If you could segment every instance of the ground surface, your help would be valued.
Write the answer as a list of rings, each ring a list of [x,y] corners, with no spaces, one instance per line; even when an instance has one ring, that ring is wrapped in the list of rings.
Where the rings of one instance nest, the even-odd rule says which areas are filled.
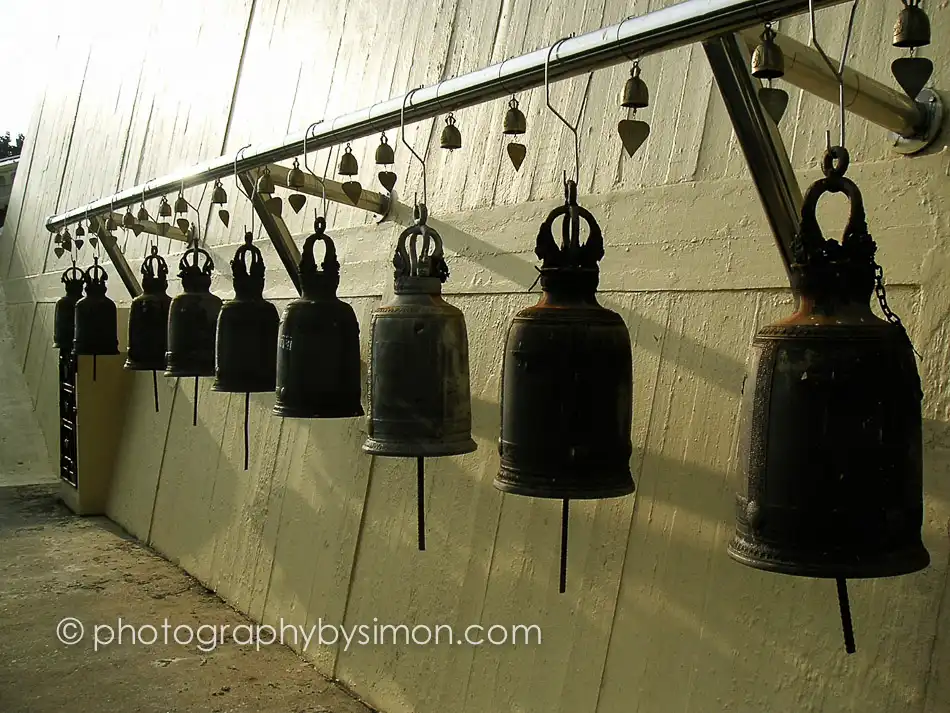
[[[171,627],[188,624],[195,631],[200,624],[254,626],[173,565],[144,548],[105,518],[75,518],[55,497],[56,486],[44,485],[0,487],[0,710],[4,713],[222,713],[368,713],[369,709],[320,676],[312,666],[283,646],[243,646],[230,641],[207,652],[174,643],[174,629],[168,630],[169,644],[164,646],[161,626],[167,618]],[[150,646],[123,641],[94,650],[94,625],[109,625],[116,631],[119,618],[137,627],[155,625],[160,641]],[[69,647],[57,639],[56,626],[64,617],[75,617],[86,627],[83,640]],[[101,629],[99,639],[108,640],[108,629]]]

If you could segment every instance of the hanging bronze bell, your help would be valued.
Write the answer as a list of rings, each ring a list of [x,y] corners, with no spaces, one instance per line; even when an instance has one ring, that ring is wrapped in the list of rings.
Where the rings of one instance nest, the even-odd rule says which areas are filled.
[[[167,264],[158,251],[158,247],[153,245],[141,268],[143,293],[133,299],[130,308],[128,331],[128,351],[124,369],[139,371],[164,371],[166,364],[168,318],[171,301],[171,297],[166,292],[168,285],[167,279],[168,269]]]
[[[426,224],[427,210],[421,203],[415,210],[416,222],[400,234],[394,257],[394,301],[373,310],[371,323],[370,406],[368,437],[363,446],[365,452],[384,456],[419,457],[447,456],[473,452],[477,447],[471,436],[471,409],[467,334],[464,316],[460,310],[444,301],[440,288],[448,275],[440,234]]]
[[[136,220],[133,214],[130,205],[123,216],[122,225],[123,228],[128,229],[132,228],[136,224]]]
[[[929,45],[931,41],[931,30],[929,18],[926,12],[919,5],[921,0],[904,0],[904,5],[894,26],[893,46],[900,48],[916,48]]]
[[[378,165],[392,165],[395,161],[393,148],[388,142],[386,135],[382,134],[380,138],[380,143],[377,147],[375,153],[375,163]]]
[[[751,61],[751,72],[754,77],[765,80],[775,80],[785,75],[785,64],[783,51],[775,41],[777,34],[771,27],[767,26],[761,37],[761,41],[754,50]]]
[[[520,109],[517,99],[513,97],[509,102],[508,109],[505,115],[503,125],[503,135],[520,135],[526,133],[526,118],[524,114]]]
[[[166,197],[163,196],[160,201],[158,216],[161,218],[168,218],[172,216],[172,210],[171,206],[168,202]]]
[[[277,398],[273,411],[275,415],[297,418],[345,418],[365,415],[361,403],[361,366],[358,322],[352,307],[338,298],[336,292],[340,278],[340,267],[332,239],[325,234],[325,218],[317,217],[314,230],[304,243],[301,260],[298,266],[302,295],[288,304],[281,319],[277,356]],[[325,244],[325,257],[319,270],[312,252],[317,241]]]
[[[340,159],[338,170],[338,174],[345,176],[352,176],[358,174],[358,162],[349,144],[347,144],[343,155]]]
[[[455,117],[450,113],[445,120],[446,124],[441,133],[440,144],[442,149],[454,150],[462,148],[462,139],[460,131],[456,125]]]
[[[256,184],[256,191],[258,195],[265,196],[271,196],[275,191],[275,186],[268,167],[265,166],[260,175]]]
[[[62,273],[61,279],[65,288],[65,294],[56,302],[54,312],[54,347],[61,350],[73,351],[74,337],[75,306],[82,296],[85,279],[85,272],[74,265]]]
[[[216,179],[214,185],[211,200],[211,205],[223,205],[227,203],[227,194],[220,181]]]
[[[859,188],[826,160],[825,175],[808,189],[803,203],[801,229],[792,247],[791,285],[801,300],[796,314],[760,330],[754,340],[752,376],[744,391],[739,462],[746,488],[737,498],[736,535],[727,551],[737,562],[763,570],[801,576],[837,578],[840,586],[845,578],[881,577],[911,573],[929,565],[929,555],[922,542],[922,393],[912,345],[899,320],[883,321],[873,314],[868,304],[881,272],[874,259],[876,247],[869,233]],[[851,200],[850,216],[841,242],[824,239],[815,214],[818,199],[827,192],[843,193]]]
[[[576,183],[567,181],[565,203],[550,213],[540,228],[534,253],[542,260],[540,281],[543,293],[538,303],[517,313],[509,327],[502,368],[500,470],[493,484],[502,491],[536,497],[566,499],[592,499],[627,495],[635,490],[630,468],[632,412],[632,352],[629,333],[621,316],[597,303],[598,263],[604,254],[602,233],[593,216],[576,202]],[[562,245],[558,247],[551,231],[556,218],[564,217]],[[589,225],[589,237],[582,246],[579,241],[580,220]]]
[[[248,393],[274,391],[276,382],[276,355],[279,318],[276,307],[263,298],[265,265],[260,250],[251,243],[252,233],[246,233],[245,244],[238,248],[231,262],[235,298],[223,303],[217,321],[215,377],[211,390],[223,392]],[[250,255],[250,265],[246,262]]]
[[[640,76],[641,72],[639,64],[634,64],[630,71],[630,77],[626,80],[623,91],[621,106],[625,108],[639,109],[649,106],[649,90],[646,84]]]
[[[296,190],[303,188],[305,184],[305,177],[303,172],[299,167],[299,161],[295,158],[292,168],[288,172],[286,180],[289,188]]]
[[[172,299],[169,311],[165,377],[190,377],[215,376],[215,343],[217,319],[221,306],[221,300],[209,292],[214,265],[209,252],[194,245],[180,259],[178,275],[184,292]]]
[[[188,203],[183,194],[179,192],[179,194],[174,205],[174,212],[176,215],[181,214],[186,214],[189,208]]]
[[[114,302],[106,296],[107,286],[107,274],[96,258],[94,264],[86,271],[85,294],[76,304],[75,314],[73,352],[78,355],[118,355],[117,309]]]

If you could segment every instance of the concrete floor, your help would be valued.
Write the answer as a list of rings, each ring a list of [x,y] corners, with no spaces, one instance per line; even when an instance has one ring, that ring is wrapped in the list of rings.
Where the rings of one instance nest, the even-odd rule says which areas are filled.
[[[230,641],[205,654],[194,644],[189,646],[163,642],[162,624],[167,620],[170,626],[235,625],[251,623],[173,565],[147,550],[105,518],[75,518],[55,497],[57,486],[44,485],[0,487],[0,711],[7,713],[102,713],[107,710],[128,713],[367,713],[371,710],[316,672],[314,667],[281,645],[262,646],[259,651]],[[160,641],[153,645],[125,642],[94,649],[94,625],[117,627],[119,618],[135,627],[156,626]],[[83,623],[85,635],[78,644],[67,646],[56,638],[57,623],[70,616]],[[107,630],[100,631],[100,640],[108,640]]]

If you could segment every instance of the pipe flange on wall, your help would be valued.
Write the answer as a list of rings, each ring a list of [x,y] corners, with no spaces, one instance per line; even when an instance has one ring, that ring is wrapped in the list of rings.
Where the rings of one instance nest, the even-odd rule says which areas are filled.
[[[938,92],[929,88],[924,88],[916,98],[922,119],[920,127],[915,135],[907,137],[892,132],[893,141],[892,149],[900,155],[911,155],[919,153],[933,144],[941,131],[945,112],[944,103]]]

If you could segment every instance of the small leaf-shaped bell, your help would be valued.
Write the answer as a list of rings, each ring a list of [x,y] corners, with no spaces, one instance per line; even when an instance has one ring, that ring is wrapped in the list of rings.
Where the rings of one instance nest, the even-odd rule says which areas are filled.
[[[931,31],[929,18],[926,13],[920,6],[920,0],[904,0],[904,5],[894,26],[893,46],[900,48],[915,48],[929,45],[931,40]]]
[[[391,165],[395,162],[393,149],[389,144],[385,133],[383,133],[380,138],[380,145],[376,148],[375,157],[375,163],[378,165]]]
[[[219,179],[216,179],[214,185],[211,200],[212,205],[223,205],[227,203],[227,194]]]
[[[305,204],[306,200],[306,196],[300,193],[296,193],[289,196],[288,201],[295,213],[299,214]]]
[[[172,210],[171,206],[168,202],[166,197],[162,196],[160,204],[158,214],[159,218],[168,218],[172,216]]]
[[[219,218],[225,226],[225,227],[229,227],[229,222],[230,216],[229,211],[225,209],[221,209],[218,214]]]
[[[761,41],[756,47],[753,53],[751,63],[751,72],[754,77],[765,80],[772,80],[784,76],[785,70],[784,55],[780,47],[775,41],[776,33],[768,24],[761,36]]]
[[[181,232],[187,234],[190,224],[189,220],[183,217],[177,219],[176,223],[178,227]]]
[[[338,171],[339,174],[345,176],[352,176],[358,174],[358,162],[355,156],[352,152],[351,145],[347,143],[344,153],[340,160]]]
[[[503,130],[503,135],[520,135],[526,133],[526,117],[520,109],[519,104],[516,98],[512,97],[508,105],[508,109],[504,117]]]
[[[65,252],[63,248],[56,246],[58,247],[54,248],[54,252],[57,257],[57,258],[61,258]]]
[[[623,91],[621,106],[625,108],[639,109],[649,106],[649,90],[645,82],[641,79],[640,74],[641,71],[638,63],[635,63],[630,72],[630,76],[625,83]]]
[[[303,173],[299,167],[299,162],[295,157],[293,165],[287,175],[287,183],[288,187],[298,190],[304,186],[305,178]]]
[[[188,209],[188,204],[182,192],[180,192],[178,196],[174,205],[174,212],[176,215],[180,214],[187,213]]]
[[[264,196],[268,196],[273,194],[275,190],[274,182],[270,174],[269,168],[265,166],[258,179],[256,189],[258,194]]]
[[[131,210],[131,206],[129,206],[124,214],[122,224],[123,228],[130,229],[134,225],[136,220],[134,215]]]
[[[440,145],[443,148],[451,151],[462,148],[462,139],[460,131],[456,125],[456,121],[451,112],[445,119],[446,126],[442,129]]]

